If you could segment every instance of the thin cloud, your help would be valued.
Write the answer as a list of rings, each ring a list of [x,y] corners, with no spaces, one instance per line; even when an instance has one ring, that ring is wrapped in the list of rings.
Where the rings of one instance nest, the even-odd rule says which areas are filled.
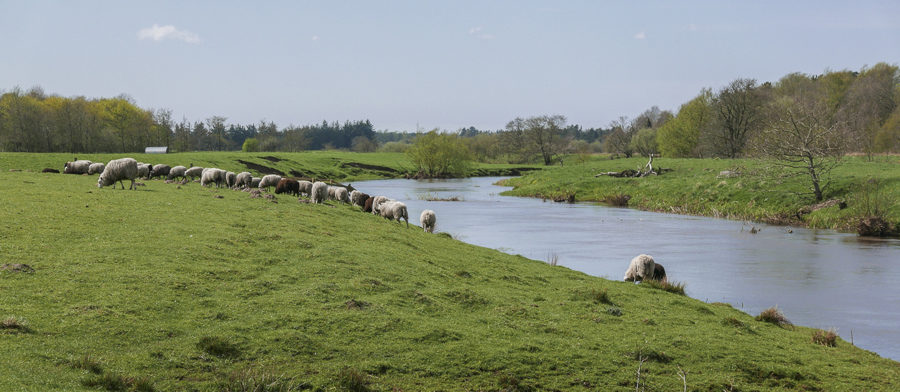
[[[170,39],[181,40],[189,43],[198,44],[202,41],[199,36],[187,30],[179,30],[172,25],[159,26],[158,24],[154,24],[152,27],[143,29],[139,31],[138,36],[139,40],[150,39],[156,41],[160,41]]]
[[[470,28],[469,33],[471,35],[473,35],[481,39],[490,40],[494,39],[496,37],[495,36],[491,34],[481,33],[483,27],[479,26],[477,27]]]
[[[640,40],[644,40],[646,37],[645,33],[646,32],[642,31],[640,32],[634,36],[634,39]]]

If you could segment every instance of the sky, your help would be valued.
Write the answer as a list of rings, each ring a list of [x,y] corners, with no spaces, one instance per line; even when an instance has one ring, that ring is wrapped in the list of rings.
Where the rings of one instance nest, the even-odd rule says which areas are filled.
[[[605,128],[620,117],[634,118],[653,106],[675,112],[704,88],[719,89],[738,77],[773,82],[790,73],[821,74],[829,70],[857,70],[880,63],[900,64],[900,0],[810,1],[420,1],[80,1],[0,0],[0,92],[41,86],[46,93],[67,97],[108,98],[128,94],[141,109],[171,109],[175,120],[202,121],[213,116],[226,117],[229,124],[273,122],[281,126],[369,120],[377,130],[404,131],[468,128],[499,131],[513,118],[560,114],[583,128]]]

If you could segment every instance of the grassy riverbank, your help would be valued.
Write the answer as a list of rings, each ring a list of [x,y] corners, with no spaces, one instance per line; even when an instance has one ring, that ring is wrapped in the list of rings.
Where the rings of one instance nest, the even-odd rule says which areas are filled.
[[[139,161],[154,164],[212,167],[235,172],[249,171],[255,176],[274,174],[291,177],[310,177],[348,182],[392,178],[402,178],[408,173],[415,173],[414,166],[403,153],[359,153],[339,151],[311,151],[298,153],[191,152],[170,154],[76,154],[63,153],[43,154],[19,153],[0,153],[0,171],[17,170],[29,170],[39,172],[45,168],[52,168],[62,171],[65,162],[80,159],[104,163],[125,156],[131,157]],[[515,176],[528,171],[542,169],[538,165],[487,164],[473,163],[471,176]]]
[[[762,322],[727,305],[711,304],[641,285],[606,280],[545,263],[463,243],[442,234],[432,235],[338,205],[312,205],[279,195],[276,202],[249,198],[247,193],[149,181],[137,191],[96,189],[96,177],[0,171],[0,252],[7,267],[0,274],[0,391],[112,390],[205,391],[235,390],[258,382],[310,390],[634,390],[638,381],[649,390],[755,390],[888,390],[900,383],[900,365],[838,339],[835,348],[813,343],[814,330],[803,327],[789,328]]]
[[[637,178],[594,177],[598,173],[637,169],[648,163],[646,158],[635,158],[611,160],[604,156],[596,156],[584,163],[569,162],[563,167],[554,167],[506,181],[504,185],[516,187],[503,195],[558,198],[573,194],[576,200],[604,202],[629,206],[645,210],[815,227],[853,230],[859,217],[865,215],[866,206],[877,202],[885,211],[885,215],[896,222],[900,217],[900,206],[896,202],[900,197],[900,157],[877,157],[873,163],[862,157],[847,157],[844,164],[832,172],[832,183],[825,195],[826,199],[845,201],[849,207],[842,209],[836,204],[818,210],[811,195],[801,195],[809,192],[799,184],[783,178],[759,174],[763,166],[759,161],[748,160],[690,159],[654,159],[654,166],[673,170],[660,175]],[[720,177],[719,173],[726,170],[737,171],[742,174],[735,177]]]

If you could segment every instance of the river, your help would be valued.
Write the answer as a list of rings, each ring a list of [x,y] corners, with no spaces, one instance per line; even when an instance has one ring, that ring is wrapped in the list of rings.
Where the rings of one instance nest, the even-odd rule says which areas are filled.
[[[835,328],[843,339],[865,349],[894,360],[900,360],[900,239],[868,239],[837,231],[757,225],[758,233],[749,234],[751,226],[739,221],[659,213],[603,206],[592,203],[556,203],[539,199],[501,196],[501,192],[510,188],[491,185],[503,177],[476,178],[441,180],[381,180],[352,183],[355,188],[371,195],[384,195],[407,203],[411,220],[417,224],[420,212],[428,208],[437,212],[437,232],[445,232],[465,242],[543,261],[557,256],[559,265],[591,275],[616,280],[622,279],[631,259],[641,253],[648,254],[665,267],[670,280],[686,283],[685,291],[690,297],[709,302],[725,302],[752,315],[776,305],[793,324],[824,329]],[[426,196],[445,198],[458,197],[463,201],[425,201]]]

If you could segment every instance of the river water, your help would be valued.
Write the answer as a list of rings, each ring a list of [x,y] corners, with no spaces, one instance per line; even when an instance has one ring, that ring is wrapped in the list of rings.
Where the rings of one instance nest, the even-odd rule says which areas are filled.
[[[382,180],[353,183],[355,188],[371,195],[384,195],[407,203],[412,223],[418,223],[419,214],[426,209],[434,210],[437,217],[437,229],[465,242],[543,261],[556,256],[560,265],[592,275],[615,280],[622,279],[631,259],[641,253],[648,254],[665,267],[669,280],[686,283],[686,292],[690,297],[709,302],[725,302],[752,315],[776,305],[793,324],[824,329],[835,328],[843,339],[860,347],[894,360],[900,360],[900,239],[867,239],[836,231],[757,225],[759,233],[749,234],[750,226],[738,221],[649,212],[584,203],[556,203],[539,199],[501,196],[500,192],[511,188],[491,185],[503,177],[441,180]],[[458,197],[463,201],[425,201],[427,195],[443,198]]]

